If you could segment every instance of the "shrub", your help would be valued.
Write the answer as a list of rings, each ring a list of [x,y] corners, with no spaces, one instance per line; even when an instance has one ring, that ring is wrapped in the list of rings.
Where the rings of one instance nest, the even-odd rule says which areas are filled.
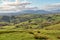
[[[35,39],[46,40],[48,40],[48,37],[46,35],[36,34],[34,36]]]
[[[29,32],[29,34],[35,34],[33,32]]]
[[[36,31],[39,33],[40,33],[40,31]]]
[[[19,26],[16,26],[17,29]]]
[[[60,39],[60,36],[56,37],[59,39]]]

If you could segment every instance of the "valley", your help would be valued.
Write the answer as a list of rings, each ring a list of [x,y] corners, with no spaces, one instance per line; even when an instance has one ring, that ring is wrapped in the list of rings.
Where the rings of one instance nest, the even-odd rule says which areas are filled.
[[[54,13],[56,14],[23,14],[12,16],[0,16],[0,40],[60,40],[60,14],[58,13]]]

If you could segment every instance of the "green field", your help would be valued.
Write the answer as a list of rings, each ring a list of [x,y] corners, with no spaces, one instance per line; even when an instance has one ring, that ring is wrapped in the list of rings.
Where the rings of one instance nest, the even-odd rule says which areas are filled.
[[[14,16],[9,17],[11,16],[0,16],[0,40],[60,40],[60,14],[20,14],[22,15]],[[9,18],[9,19],[8,20],[8,18]]]
[[[6,31],[1,30],[0,33],[0,40],[60,40],[60,31],[58,30],[45,30],[33,29],[28,29],[26,30],[8,30],[10,31],[4,30]]]

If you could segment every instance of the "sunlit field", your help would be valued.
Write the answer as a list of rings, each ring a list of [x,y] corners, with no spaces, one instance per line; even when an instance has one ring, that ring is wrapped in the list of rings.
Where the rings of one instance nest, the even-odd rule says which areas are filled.
[[[20,15],[16,16],[11,16],[13,17],[5,16],[0,16],[0,22],[1,20],[0,25],[0,40],[60,40],[60,15],[58,14],[45,14],[47,15],[41,14],[22,14],[25,16],[18,16]],[[6,18],[10,18],[11,19],[6,21],[5,19],[5,18],[8,19]],[[2,19],[3,21],[4,22],[1,21]],[[44,16],[43,17],[43,15],[44,15]],[[52,16],[53,16],[53,17],[52,18]],[[21,18],[22,18],[22,19],[21,20]]]

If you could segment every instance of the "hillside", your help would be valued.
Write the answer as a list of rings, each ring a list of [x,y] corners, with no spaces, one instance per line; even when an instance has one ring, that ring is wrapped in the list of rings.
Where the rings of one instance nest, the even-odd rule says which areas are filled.
[[[0,16],[0,40],[60,40],[60,14],[19,14],[21,15],[13,16]]]
[[[52,25],[45,28],[47,30],[60,30],[60,24],[55,24],[57,25]]]

